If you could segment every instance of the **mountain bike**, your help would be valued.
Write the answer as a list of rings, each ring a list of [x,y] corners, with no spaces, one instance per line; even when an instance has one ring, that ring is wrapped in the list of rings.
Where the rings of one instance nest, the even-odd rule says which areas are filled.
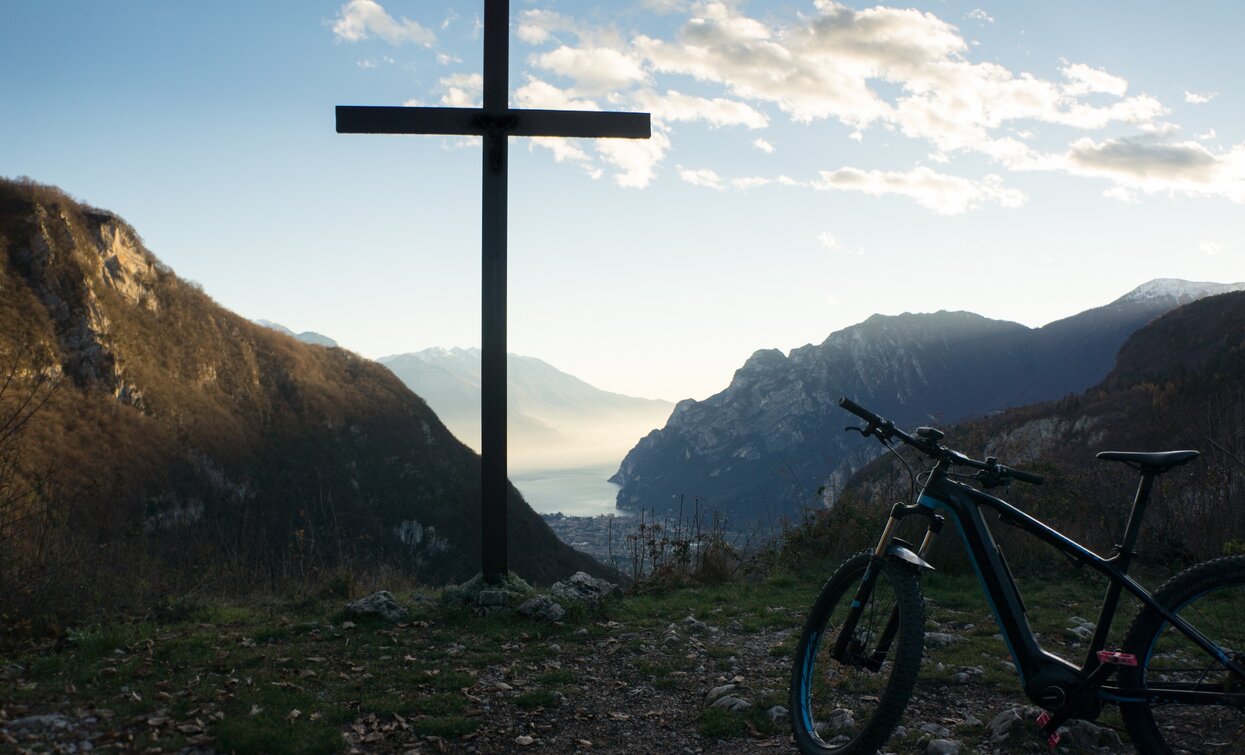
[[[1144,753],[1245,752],[1245,556],[1226,557],[1204,562],[1178,573],[1152,594],[1129,576],[1144,511],[1158,476],[1199,456],[1198,451],[1100,452],[1097,458],[1127,464],[1141,475],[1122,539],[1109,557],[1100,556],[1000,498],[983,491],[1015,481],[1042,485],[1041,476],[1006,466],[993,457],[978,461],[941,444],[944,433],[924,426],[910,434],[849,399],[841,398],[838,405],[865,421],[864,426],[845,428],[879,440],[894,455],[897,440],[933,460],[913,504],[895,503],[875,549],[848,558],[828,580],[810,612],[794,657],[789,706],[794,737],[802,753],[873,753],[883,746],[897,727],[916,683],[924,647],[924,607],[918,576],[933,567],[925,560],[931,545],[948,518],[959,533],[1028,698],[1044,710],[1036,724],[1052,749],[1059,743],[1059,727],[1070,719],[1096,720],[1106,703],[1116,704],[1135,748]],[[1078,665],[1043,649],[1028,622],[1020,592],[983,516],[986,511],[1043,541],[1072,559],[1105,575],[1109,583],[1085,657]],[[1119,648],[1107,648],[1108,635],[1124,590],[1142,603]],[[919,547],[895,537],[899,522],[913,515],[929,520]]]

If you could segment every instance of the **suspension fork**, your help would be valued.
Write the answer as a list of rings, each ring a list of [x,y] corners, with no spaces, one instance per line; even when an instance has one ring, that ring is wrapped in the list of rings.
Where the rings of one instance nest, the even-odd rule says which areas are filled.
[[[896,503],[892,508],[891,513],[877,546],[870,559],[831,652],[832,657],[840,662],[855,665],[863,663],[864,667],[873,671],[879,670],[897,633],[899,624],[898,605],[892,610],[872,655],[863,661],[859,659],[859,649],[851,647],[861,617],[873,591],[882,563],[895,539],[894,534],[899,522],[911,514],[930,516],[930,522],[917,555],[924,558],[945,521],[941,515],[931,515],[925,506]]]

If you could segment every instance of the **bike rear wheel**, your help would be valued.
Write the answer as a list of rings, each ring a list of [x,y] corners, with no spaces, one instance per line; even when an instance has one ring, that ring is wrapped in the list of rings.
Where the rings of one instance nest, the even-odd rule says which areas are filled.
[[[1141,690],[1149,697],[1160,697],[1163,686],[1201,692],[1245,694],[1245,676],[1233,674],[1226,666],[1166,621],[1158,612],[1148,608],[1141,611],[1131,625],[1123,645],[1126,652],[1136,656],[1139,666],[1122,668],[1120,677],[1123,687]],[[1239,698],[1217,704],[1192,704],[1177,702],[1121,703],[1121,713],[1134,744],[1143,753],[1232,753],[1245,745],[1245,700]],[[1154,596],[1159,603],[1185,620],[1240,664],[1245,666],[1245,557],[1229,557],[1199,564],[1171,578]]]
[[[883,561],[871,595],[863,607],[846,663],[830,657],[841,627],[872,557],[864,552],[845,561],[824,586],[811,611],[796,650],[790,693],[791,723],[797,746],[807,755],[874,753],[884,744],[898,724],[915,685],[922,654],[924,634],[923,603],[916,575],[910,566],[888,559]]]

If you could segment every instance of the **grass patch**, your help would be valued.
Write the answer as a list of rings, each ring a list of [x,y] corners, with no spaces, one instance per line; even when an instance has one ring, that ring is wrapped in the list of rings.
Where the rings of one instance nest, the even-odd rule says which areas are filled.
[[[718,739],[742,735],[747,731],[741,717],[721,708],[707,708],[701,712],[698,722],[698,730],[701,735],[708,738]]]
[[[325,721],[292,721],[274,716],[261,714],[254,716],[245,715],[226,718],[217,724],[214,731],[216,738],[214,749],[221,752],[236,752],[267,753],[271,755],[296,755],[300,753],[314,755],[334,753],[341,749],[344,744],[340,733]]]
[[[534,708],[555,707],[559,704],[559,698],[555,692],[544,689],[538,689],[521,693],[515,699],[515,704],[520,707],[530,709]]]

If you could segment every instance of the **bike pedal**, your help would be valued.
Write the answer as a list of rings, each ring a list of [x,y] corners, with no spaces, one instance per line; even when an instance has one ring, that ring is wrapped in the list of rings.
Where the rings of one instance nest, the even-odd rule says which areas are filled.
[[[1118,651],[1102,650],[1097,653],[1098,661],[1103,664],[1110,664],[1136,667],[1139,664],[1135,655]]]
[[[1043,730],[1052,719],[1051,713],[1047,711],[1043,711],[1038,717],[1036,722],[1040,730]],[[1056,749],[1062,736],[1056,731],[1049,734],[1046,739],[1048,747],[1052,750]]]

